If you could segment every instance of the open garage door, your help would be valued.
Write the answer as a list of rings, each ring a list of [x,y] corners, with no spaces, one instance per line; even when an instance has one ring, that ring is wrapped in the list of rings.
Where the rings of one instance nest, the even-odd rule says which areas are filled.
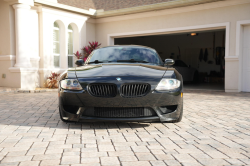
[[[175,34],[157,35],[133,37],[119,38],[115,38],[115,45],[131,45],[129,44],[147,46],[155,49],[163,60],[169,58],[174,59],[175,63],[174,67],[182,74],[184,82],[184,89],[196,89],[219,90],[224,90],[224,75],[225,63],[224,59],[225,55],[225,31],[224,29],[218,30]]]

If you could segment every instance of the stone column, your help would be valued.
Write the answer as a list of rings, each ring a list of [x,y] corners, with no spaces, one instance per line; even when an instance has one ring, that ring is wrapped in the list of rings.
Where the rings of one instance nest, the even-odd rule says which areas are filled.
[[[21,68],[27,68],[31,67],[30,59],[30,55],[31,51],[29,49],[30,38],[29,36],[30,20],[29,18],[30,14],[30,5],[26,4],[15,4],[13,6],[15,10],[15,29],[16,35],[16,63],[14,67]]]

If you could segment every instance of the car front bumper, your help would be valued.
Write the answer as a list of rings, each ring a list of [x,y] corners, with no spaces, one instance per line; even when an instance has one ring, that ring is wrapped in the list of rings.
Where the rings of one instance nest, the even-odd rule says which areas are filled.
[[[183,101],[181,88],[177,90],[172,92],[162,92],[152,91],[144,97],[130,98],[125,98],[118,95],[112,98],[104,98],[91,96],[86,90],[78,91],[73,91],[60,89],[59,94],[59,106],[61,115],[64,120],[71,121],[120,121],[126,122],[141,121],[146,122],[159,121],[163,122],[174,121],[178,119],[182,111],[183,107]],[[106,117],[86,116],[82,115],[87,108],[91,108],[93,107],[148,107],[152,108],[155,112],[155,116],[145,117],[128,117],[124,118],[112,117]],[[162,112],[162,106],[172,106],[176,104],[176,109],[170,112],[166,113]],[[74,107],[75,112],[68,109],[65,109],[65,106],[70,106]]]

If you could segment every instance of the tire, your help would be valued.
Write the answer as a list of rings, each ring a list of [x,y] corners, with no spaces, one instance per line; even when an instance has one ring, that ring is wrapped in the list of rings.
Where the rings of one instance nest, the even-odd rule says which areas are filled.
[[[193,82],[192,80],[193,83],[198,83],[199,81],[199,76],[198,71],[195,71],[193,78]]]

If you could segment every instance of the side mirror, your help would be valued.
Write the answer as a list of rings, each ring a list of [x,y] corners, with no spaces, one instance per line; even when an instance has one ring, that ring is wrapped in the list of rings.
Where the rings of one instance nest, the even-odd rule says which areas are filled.
[[[83,59],[77,59],[75,62],[76,65],[79,66],[83,66],[84,62]]]
[[[165,59],[165,64],[168,66],[174,65],[175,61],[172,59]]]

